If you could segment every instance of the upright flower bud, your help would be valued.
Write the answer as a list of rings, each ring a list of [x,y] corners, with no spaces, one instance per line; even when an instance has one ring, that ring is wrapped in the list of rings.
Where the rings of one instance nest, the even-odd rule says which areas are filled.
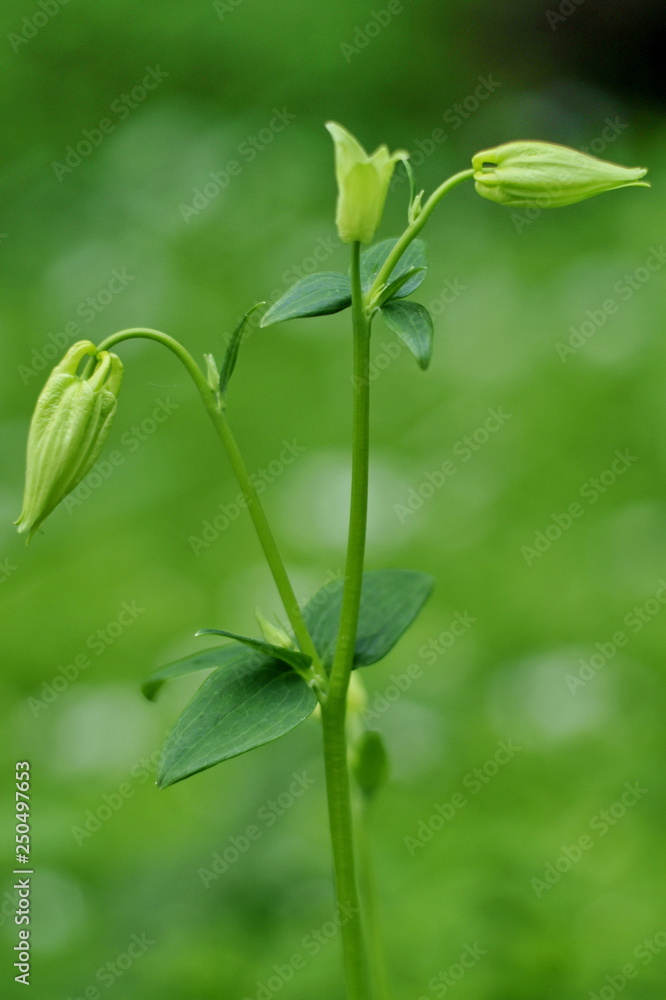
[[[643,178],[648,170],[644,168],[625,168],[558,144],[534,141],[508,143],[477,153],[472,160],[476,190],[482,196],[498,203],[515,207],[537,206],[541,208],[566,206],[607,191],[630,186],[650,186]]]
[[[390,154],[386,145],[382,145],[370,156],[350,133],[337,123],[330,122],[325,125],[334,140],[336,177],[338,188],[336,223],[340,238],[345,244],[359,241],[366,244],[372,241],[381,220],[389,186],[396,162],[407,159],[409,154],[403,150]]]
[[[118,357],[103,351],[99,353],[92,342],[82,341],[73,345],[49,377],[38,399],[32,420],[28,439],[26,481],[22,513],[17,522],[19,532],[27,532],[29,539],[49,514],[81,481],[94,465],[108,435],[117,404],[117,398],[122,379],[123,367]],[[94,357],[94,367],[86,377],[76,374],[85,356]]]

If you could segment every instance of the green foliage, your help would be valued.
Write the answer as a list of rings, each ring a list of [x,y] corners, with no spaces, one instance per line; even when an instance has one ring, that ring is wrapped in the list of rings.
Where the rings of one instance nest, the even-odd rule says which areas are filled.
[[[407,283],[411,285],[413,277],[426,270],[426,268],[411,268],[389,283],[378,297],[377,304],[382,305],[395,297],[402,297],[397,295]]]
[[[222,398],[225,397],[229,381],[236,365],[237,360],[244,333],[249,319],[253,313],[265,304],[263,302],[255,305],[248,310],[237,325],[230,338],[221,367],[219,381],[219,391]]]
[[[297,726],[309,716],[317,704],[316,696],[304,679],[283,662],[266,656],[259,658],[248,649],[219,668],[206,680],[185,709],[165,743],[157,776],[158,786],[165,787],[206,769],[220,762],[277,739]]]
[[[162,667],[153,673],[142,685],[142,692],[148,700],[154,701],[158,693],[166,681],[195,672],[217,668],[226,665],[237,663],[241,665],[247,661],[247,652],[235,645],[229,645],[212,648],[180,659]]]
[[[398,335],[415,357],[421,369],[425,370],[429,366],[432,355],[434,335],[434,328],[432,319],[427,309],[421,304],[414,302],[404,302],[394,299],[385,304],[381,310],[382,316],[388,327]]]
[[[331,314],[345,309],[351,305],[351,285],[348,276],[334,272],[322,272],[306,276],[294,284],[266,313],[260,324],[264,327],[290,319]]]
[[[273,644],[265,641],[239,635],[225,630],[209,629],[203,629],[196,632],[197,636],[211,634],[218,635],[233,639],[264,655],[278,659],[299,672],[307,670],[311,664],[312,660],[309,656],[296,650]]]
[[[396,290],[392,294],[400,298],[406,297],[416,290],[426,278],[429,261],[428,248],[423,240],[417,238],[411,242],[389,276],[386,287],[391,286],[409,271],[411,276],[406,282],[397,284]],[[368,292],[398,240],[393,238],[381,242],[370,248],[361,255],[361,279],[364,292]]]
[[[434,580],[429,574],[405,570],[380,570],[364,573],[360,612],[353,667],[372,665],[385,657],[416,617],[432,591]],[[304,608],[304,617],[318,652],[327,668],[333,664],[341,611],[343,580],[337,580],[318,591]]]
[[[178,720],[164,747],[158,783],[164,787],[206,768],[284,735],[305,719],[316,706],[316,697],[311,687],[299,674],[311,665],[310,657],[296,650],[222,630],[204,628],[196,635],[213,634],[233,639],[248,649],[226,646],[182,659],[158,670],[143,685],[144,694],[152,700],[165,680],[212,667],[218,668],[204,683]],[[432,590],[434,581],[428,574],[405,570],[378,570],[364,574],[359,623],[354,660],[354,667],[371,665],[386,656],[418,614]],[[332,665],[340,618],[343,580],[338,580],[317,592],[304,609],[304,617],[326,668]]]

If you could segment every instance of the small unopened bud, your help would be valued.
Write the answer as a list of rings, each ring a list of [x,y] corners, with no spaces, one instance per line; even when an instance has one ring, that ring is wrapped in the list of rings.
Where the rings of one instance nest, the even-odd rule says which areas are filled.
[[[29,539],[49,514],[84,478],[96,461],[110,430],[122,379],[123,367],[118,357],[104,351],[98,353],[96,346],[87,340],[73,345],[49,377],[38,399],[31,423],[27,449],[26,480],[22,513],[16,523],[20,533],[27,532]],[[83,376],[76,374],[85,357],[91,357],[95,360],[91,372]]]
[[[508,143],[478,153],[472,158],[476,191],[485,198],[512,207],[537,206],[541,208],[566,206],[607,191],[630,186],[650,186],[643,178],[647,172],[647,168],[626,168],[564,146],[547,142],[526,141]]]
[[[296,646],[292,638],[281,628],[267,620],[258,608],[255,608],[255,615],[264,641],[274,646],[281,647],[287,649],[296,649]]]
[[[338,188],[336,223],[341,242],[348,243],[359,241],[366,244],[371,242],[380,224],[392,175],[397,161],[406,160],[409,154],[403,150],[390,154],[387,146],[382,145],[370,156],[352,135],[338,123],[330,122],[325,125],[334,140],[336,177]]]

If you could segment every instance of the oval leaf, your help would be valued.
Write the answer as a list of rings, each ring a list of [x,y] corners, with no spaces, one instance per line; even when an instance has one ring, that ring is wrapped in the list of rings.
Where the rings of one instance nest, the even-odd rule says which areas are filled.
[[[408,247],[400,260],[391,273],[386,284],[390,285],[406,272],[414,270],[412,276],[392,294],[399,298],[407,297],[420,286],[425,279],[429,261],[427,245],[421,239],[415,239]],[[361,256],[361,279],[364,292],[369,291],[383,265],[398,241],[394,238],[383,241],[365,251]]]
[[[386,303],[381,309],[381,313],[388,327],[399,336],[417,360],[420,368],[424,371],[429,366],[432,356],[434,333],[433,321],[427,309],[419,303],[413,302],[403,302],[395,299]]]
[[[166,787],[225,760],[277,739],[297,726],[309,716],[317,704],[316,696],[304,679],[288,666],[276,660],[266,661],[240,673],[230,664],[221,667],[206,680],[185,709],[166,741],[159,766],[157,782],[160,787]]]
[[[430,575],[415,571],[401,570],[380,570],[364,573],[358,630],[354,659],[354,667],[370,665],[384,658],[416,617],[432,590],[435,581]],[[326,667],[330,668],[333,662],[341,612],[343,582],[340,578],[317,592],[304,608],[304,617],[316,648]]]
[[[323,272],[307,276],[296,283],[275,303],[271,306],[262,319],[260,326],[264,327],[289,319],[330,314],[343,310],[351,305],[351,283],[347,276],[334,272]]]
[[[262,658],[248,649],[240,648],[236,645],[227,645],[209,649],[173,662],[160,668],[151,675],[142,685],[142,692],[147,699],[154,700],[164,683],[169,680],[195,672],[210,669],[218,668],[224,665],[235,665],[238,670],[246,669],[261,662]]]

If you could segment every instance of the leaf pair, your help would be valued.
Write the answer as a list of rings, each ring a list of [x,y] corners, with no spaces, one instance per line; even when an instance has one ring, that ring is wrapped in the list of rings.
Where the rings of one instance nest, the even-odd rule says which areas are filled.
[[[427,368],[431,360],[434,332],[432,319],[426,308],[420,304],[402,301],[419,287],[426,276],[428,265],[427,247],[423,241],[416,239],[409,246],[393,270],[385,287],[380,293],[377,304],[388,327],[398,335],[415,357],[421,369]],[[261,323],[262,327],[290,319],[333,314],[350,307],[352,297],[350,277],[336,272],[322,272],[307,276],[296,283],[265,313]],[[361,281],[364,293],[369,291],[398,240],[389,239],[370,248],[361,255]]]
[[[316,706],[317,698],[311,686],[298,670],[306,670],[311,659],[299,652],[226,632],[220,633],[241,643],[207,650],[161,668],[143,685],[144,695],[152,699],[166,680],[205,669],[214,669],[183,712],[164,745],[157,783],[165,787],[222,761],[274,740],[297,726],[309,716]],[[385,657],[417,615],[432,590],[433,580],[427,574],[402,570],[383,570],[365,573],[353,667],[367,666]],[[316,593],[304,608],[304,616],[318,652],[327,670],[332,666],[340,618],[343,580],[336,580]]]

